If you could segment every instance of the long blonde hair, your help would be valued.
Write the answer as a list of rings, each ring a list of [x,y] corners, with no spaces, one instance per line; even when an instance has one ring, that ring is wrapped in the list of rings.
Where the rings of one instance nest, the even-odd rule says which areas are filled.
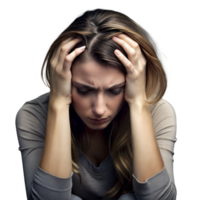
[[[111,10],[97,9],[87,11],[82,15],[74,20],[58,37],[53,43],[47,53],[42,66],[41,74],[43,82],[43,71],[45,63],[47,62],[46,72],[47,86],[51,89],[50,80],[50,60],[54,51],[56,51],[61,42],[72,36],[82,38],[82,42],[78,43],[70,52],[72,52],[74,49],[86,45],[86,50],[74,59],[73,63],[78,60],[82,62],[87,61],[88,55],[103,66],[107,65],[111,65],[126,75],[126,70],[122,63],[117,58],[114,54],[114,50],[118,49],[128,58],[126,53],[123,48],[112,40],[112,37],[122,33],[127,35],[138,43],[147,61],[146,70],[146,95],[149,104],[155,104],[162,98],[166,90],[167,84],[167,80],[165,72],[161,63],[158,57],[156,46],[153,40],[147,32],[139,25],[134,21],[122,13]],[[134,192],[132,188],[132,165],[133,159],[131,141],[130,113],[128,104],[125,102],[113,121],[105,128],[106,140],[109,144],[110,151],[117,174],[118,180],[117,182],[111,190],[107,192],[105,198],[114,198],[118,199],[122,194],[127,193]],[[83,122],[70,104],[71,145],[72,143],[72,170],[79,175],[81,185],[81,177],[78,165],[78,151],[76,147],[81,146],[81,149],[87,149],[89,142],[89,135],[83,136],[84,126]],[[86,140],[87,145],[82,147],[83,140]]]

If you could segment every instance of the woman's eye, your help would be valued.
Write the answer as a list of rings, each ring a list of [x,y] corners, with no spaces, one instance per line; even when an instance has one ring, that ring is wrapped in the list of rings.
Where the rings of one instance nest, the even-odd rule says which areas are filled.
[[[122,90],[124,88],[121,88],[117,90],[110,90],[109,92],[114,95],[118,95]],[[75,89],[77,89],[77,93],[81,94],[82,95],[87,95],[91,90],[86,91],[82,91],[77,88]]]

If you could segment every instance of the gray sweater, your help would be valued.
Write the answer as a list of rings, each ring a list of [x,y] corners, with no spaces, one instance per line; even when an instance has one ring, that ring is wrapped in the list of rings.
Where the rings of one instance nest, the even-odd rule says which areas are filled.
[[[77,174],[72,171],[71,176],[67,178],[61,178],[53,175],[45,171],[39,167],[44,145],[46,129],[47,116],[49,96],[50,93],[48,92],[32,100],[25,102],[16,114],[16,128],[19,145],[19,151],[21,151],[22,160],[27,199],[30,200],[70,200],[74,199],[92,200],[101,199],[105,196],[104,192],[109,191],[114,186],[117,181],[116,171],[110,153],[102,162],[99,167],[95,166],[79,148],[79,162],[78,164],[82,179],[82,183],[78,189],[79,179]],[[164,163],[164,167],[160,172],[149,178],[144,182],[139,182],[136,177],[132,173],[132,184],[134,192],[131,197],[127,198],[120,197],[119,199],[146,200],[175,200],[177,193],[173,172],[173,165],[174,145],[177,140],[176,135],[176,115],[173,107],[166,100],[162,99],[159,102],[151,106],[151,111],[156,139]]]

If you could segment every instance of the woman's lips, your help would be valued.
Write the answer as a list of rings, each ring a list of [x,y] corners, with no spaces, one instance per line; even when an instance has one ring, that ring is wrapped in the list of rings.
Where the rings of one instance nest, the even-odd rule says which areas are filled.
[[[109,118],[105,118],[101,120],[98,120],[89,118],[93,123],[97,123],[98,124],[106,122],[108,119]]]

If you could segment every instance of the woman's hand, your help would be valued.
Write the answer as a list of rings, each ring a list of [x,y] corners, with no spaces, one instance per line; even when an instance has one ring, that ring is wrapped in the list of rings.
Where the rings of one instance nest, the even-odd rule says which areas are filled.
[[[72,102],[71,95],[71,80],[72,76],[71,71],[71,65],[76,56],[77,56],[82,52],[86,49],[85,48],[81,49],[82,48],[77,48],[69,54],[68,54],[73,47],[82,40],[80,39],[82,38],[73,38],[71,37],[66,40],[63,41],[58,48],[54,52],[50,61],[50,81],[51,89],[50,93],[51,101],[53,98],[53,102],[58,101],[68,105]]]
[[[140,105],[145,103],[146,97],[145,89],[146,77],[146,65],[147,61],[142,53],[140,48],[137,42],[136,42],[125,34],[121,34],[117,36],[117,40],[114,39],[114,36],[112,39],[121,46],[122,46],[128,56],[128,60],[119,50],[114,50],[115,54],[127,70],[126,80],[125,95],[124,97],[128,104],[138,104]]]

